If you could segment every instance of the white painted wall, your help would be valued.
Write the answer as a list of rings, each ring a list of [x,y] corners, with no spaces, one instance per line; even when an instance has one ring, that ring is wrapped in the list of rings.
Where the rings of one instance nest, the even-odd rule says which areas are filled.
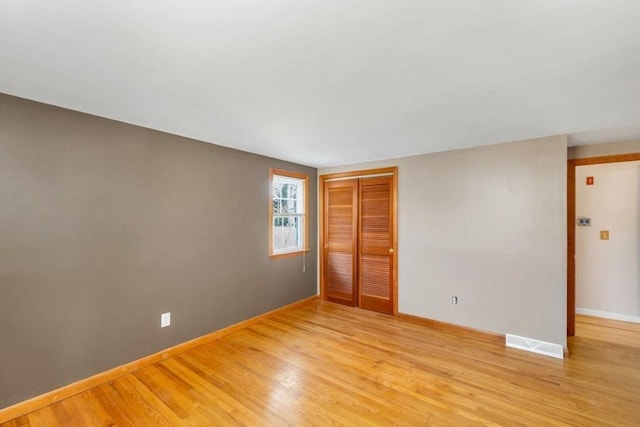
[[[640,161],[580,166],[576,167],[576,217],[591,217],[591,227],[576,227],[576,312],[623,320],[640,322]],[[610,230],[610,240],[600,240],[600,230]],[[594,185],[589,186],[585,184],[587,176],[594,176]]]
[[[631,140],[616,141],[605,143],[590,145],[572,147],[568,148],[568,158],[573,159],[593,157],[623,154],[640,152],[640,139],[629,139]]]
[[[567,142],[566,135],[517,142],[332,168],[318,169],[320,174],[398,165],[399,271],[399,311],[424,317],[503,334],[510,333],[566,346],[566,176]],[[459,297],[459,305],[451,305],[449,298],[454,295]]]

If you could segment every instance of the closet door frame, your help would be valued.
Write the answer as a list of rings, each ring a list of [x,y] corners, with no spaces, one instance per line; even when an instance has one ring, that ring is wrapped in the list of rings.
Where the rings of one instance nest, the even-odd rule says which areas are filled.
[[[387,167],[374,169],[344,172],[340,173],[328,174],[319,176],[319,184],[318,188],[320,193],[318,198],[319,204],[319,231],[320,297],[321,300],[327,300],[326,289],[326,283],[324,259],[325,255],[324,250],[325,243],[324,239],[325,233],[324,226],[325,220],[324,216],[325,182],[343,179],[368,178],[387,175],[392,178],[391,192],[392,208],[391,214],[392,220],[393,245],[392,280],[392,299],[393,315],[397,317],[398,311],[398,232],[397,207],[397,194],[398,172],[397,167]],[[357,286],[356,282],[353,286]]]

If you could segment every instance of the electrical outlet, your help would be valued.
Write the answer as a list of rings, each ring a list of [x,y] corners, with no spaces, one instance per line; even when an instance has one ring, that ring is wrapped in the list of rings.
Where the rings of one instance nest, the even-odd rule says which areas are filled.
[[[170,326],[171,322],[171,314],[172,313],[169,312],[161,314],[161,328],[167,327]]]
[[[451,299],[451,304],[456,305],[458,304],[458,297],[456,296],[452,296]]]

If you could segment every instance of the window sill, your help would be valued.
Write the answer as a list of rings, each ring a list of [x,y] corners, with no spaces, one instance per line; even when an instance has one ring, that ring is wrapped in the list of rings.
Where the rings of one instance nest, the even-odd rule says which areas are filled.
[[[292,252],[281,253],[271,254],[269,255],[271,259],[275,259],[286,258],[305,255],[306,253],[310,252],[310,249],[304,249],[304,250]]]

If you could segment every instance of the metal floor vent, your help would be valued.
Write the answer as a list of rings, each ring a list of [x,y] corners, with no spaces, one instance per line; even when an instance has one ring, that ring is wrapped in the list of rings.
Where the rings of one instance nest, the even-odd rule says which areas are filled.
[[[564,354],[562,345],[542,341],[510,334],[506,334],[506,346],[540,354],[560,359],[563,359]]]

